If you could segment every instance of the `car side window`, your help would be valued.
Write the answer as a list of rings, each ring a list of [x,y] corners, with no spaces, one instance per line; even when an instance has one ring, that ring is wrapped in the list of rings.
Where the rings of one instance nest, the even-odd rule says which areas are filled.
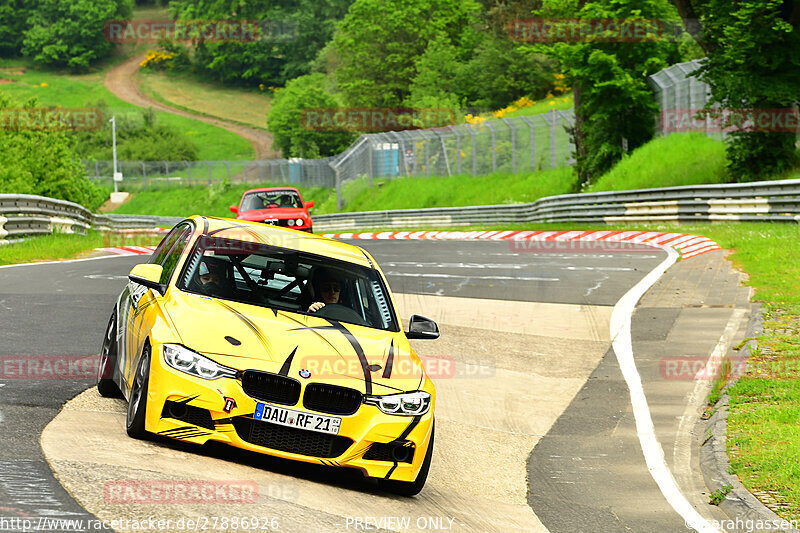
[[[163,269],[160,283],[164,284],[168,283],[189,241],[192,231],[191,227],[185,224],[182,228],[174,244],[165,257],[162,264]]]

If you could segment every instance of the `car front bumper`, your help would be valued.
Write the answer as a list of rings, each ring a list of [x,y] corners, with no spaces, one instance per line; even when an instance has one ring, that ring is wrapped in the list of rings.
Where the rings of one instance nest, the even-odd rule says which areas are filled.
[[[402,481],[415,481],[423,462],[430,440],[433,421],[433,403],[427,414],[417,417],[384,414],[377,407],[362,404],[356,413],[351,415],[336,415],[308,410],[301,405],[307,383],[303,383],[299,405],[278,405],[291,410],[341,418],[340,430],[337,436],[255,420],[253,416],[259,401],[247,395],[239,379],[225,378],[206,380],[178,371],[166,365],[159,345],[154,345],[151,363],[146,416],[146,430],[155,434],[198,444],[215,441],[252,451],[294,460],[331,466],[357,468],[367,476]],[[226,405],[232,409],[226,413]]]

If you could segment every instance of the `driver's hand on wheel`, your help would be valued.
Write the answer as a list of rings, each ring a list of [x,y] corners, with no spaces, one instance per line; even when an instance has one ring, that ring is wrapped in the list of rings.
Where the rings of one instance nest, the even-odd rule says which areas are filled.
[[[308,311],[309,312],[316,312],[325,306],[325,303],[321,302],[314,302],[309,306]]]

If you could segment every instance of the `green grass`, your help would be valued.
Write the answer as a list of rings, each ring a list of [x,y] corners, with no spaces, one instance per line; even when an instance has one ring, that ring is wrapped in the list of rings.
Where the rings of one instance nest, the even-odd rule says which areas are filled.
[[[87,235],[69,234],[58,234],[35,237],[19,243],[0,245],[0,265],[15,264],[42,261],[74,258],[86,250],[106,246],[103,234],[91,230]]]
[[[206,81],[197,76],[189,74],[172,72],[160,72],[144,69],[140,73],[140,88],[147,95],[163,103],[189,112],[221,119],[261,129],[266,129],[266,118],[271,102],[270,92],[228,87]]]
[[[116,214],[136,214],[170,216],[179,216],[183,217],[198,214],[211,216],[234,217],[228,206],[239,204],[242,195],[246,190],[258,187],[268,187],[273,185],[267,183],[256,186],[252,184],[238,185],[225,185],[221,183],[210,187],[202,186],[139,192],[134,195],[131,200],[112,212]],[[305,201],[314,200],[315,204],[324,203],[331,194],[335,195],[332,189],[319,188],[297,187]],[[317,207],[311,209],[312,214],[319,214]]]
[[[348,212],[378,210],[524,203],[531,202],[543,197],[571,192],[577,180],[573,168],[563,167],[555,169],[521,174],[499,173],[479,177],[463,176],[423,178],[374,179],[374,186],[370,189],[366,179],[348,183],[343,189],[343,195],[347,200],[344,210]],[[320,213],[335,212],[335,196],[331,203],[320,206]]]
[[[119,99],[107,90],[103,84],[103,72],[77,75],[50,71],[36,70],[28,67],[26,62],[18,60],[0,60],[0,69],[7,67],[18,68],[22,70],[0,70],[0,75],[14,83],[0,85],[0,90],[21,103],[35,97],[41,106],[59,106],[67,108],[95,107],[102,99],[111,110],[118,113],[137,112],[141,109]],[[236,135],[218,127],[195,120],[157,111],[159,122],[179,129],[191,137],[197,146],[199,160],[252,160],[255,154],[250,143]]]
[[[723,183],[727,181],[726,161],[724,144],[698,133],[683,133],[657,138],[636,150],[620,162],[588,189],[588,192],[611,191],[713,183]]]

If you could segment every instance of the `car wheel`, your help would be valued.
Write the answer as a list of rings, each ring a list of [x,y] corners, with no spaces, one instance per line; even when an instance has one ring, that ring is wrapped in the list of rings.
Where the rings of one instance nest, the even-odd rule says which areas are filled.
[[[150,364],[150,357],[151,349],[149,345],[146,345],[134,378],[129,399],[126,421],[126,427],[128,435],[134,438],[140,439],[144,439],[148,437],[148,433],[145,429],[145,418],[146,414]]]
[[[104,397],[121,397],[121,391],[112,378],[117,361],[116,322],[116,316],[114,311],[109,321],[102,347],[100,357],[97,380],[97,386],[99,394]]]
[[[378,481],[378,485],[381,490],[408,497],[417,495],[422,489],[426,482],[430,468],[434,444],[435,425],[432,429],[429,445],[421,468],[416,479],[412,482],[407,482],[382,479]]]

